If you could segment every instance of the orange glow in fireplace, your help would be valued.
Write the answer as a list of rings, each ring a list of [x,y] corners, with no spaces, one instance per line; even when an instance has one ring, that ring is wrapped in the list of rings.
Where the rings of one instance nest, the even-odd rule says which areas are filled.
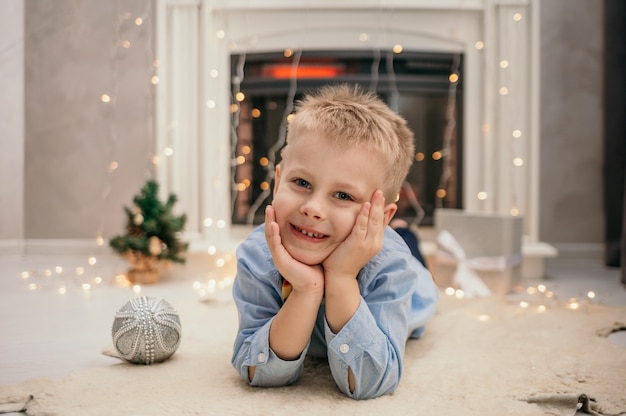
[[[263,76],[278,79],[283,79],[296,78],[300,79],[305,78],[333,78],[345,72],[343,68],[337,66],[325,65],[301,65],[296,67],[287,64],[285,65],[272,65],[263,68]]]

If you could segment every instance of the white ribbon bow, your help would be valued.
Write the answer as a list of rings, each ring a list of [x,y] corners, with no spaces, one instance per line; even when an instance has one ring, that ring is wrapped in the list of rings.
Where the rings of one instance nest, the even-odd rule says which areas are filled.
[[[453,279],[453,283],[459,287],[463,292],[465,297],[485,297],[490,295],[491,291],[477,274],[475,270],[494,271],[502,271],[507,267],[521,262],[521,253],[509,257],[501,256],[479,257],[468,259],[464,250],[451,233],[446,230],[442,230],[438,234],[436,239],[439,246],[452,256],[457,262],[457,267]]]

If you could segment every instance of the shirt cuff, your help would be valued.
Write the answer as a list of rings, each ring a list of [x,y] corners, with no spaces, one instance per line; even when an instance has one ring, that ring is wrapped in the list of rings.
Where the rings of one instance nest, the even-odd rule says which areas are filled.
[[[332,332],[326,320],[325,321],[325,335],[328,347],[329,353],[331,352],[342,361],[347,364],[351,362],[365,351],[376,338],[378,329],[376,324],[372,320],[371,314],[365,301],[362,298],[358,308],[352,317],[336,335]]]

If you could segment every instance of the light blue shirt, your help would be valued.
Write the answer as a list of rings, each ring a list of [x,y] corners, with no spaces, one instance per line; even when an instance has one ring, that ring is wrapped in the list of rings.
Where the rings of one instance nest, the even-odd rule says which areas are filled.
[[[255,229],[237,249],[237,273],[233,288],[233,295],[239,314],[239,328],[235,342],[232,363],[243,379],[248,381],[248,366],[256,366],[254,378],[249,382],[253,386],[281,386],[290,384],[297,380],[302,370],[305,355],[321,357],[327,356],[332,375],[339,389],[353,399],[367,399],[394,392],[401,378],[403,358],[407,339],[420,337],[425,323],[435,312],[439,292],[429,273],[412,254],[401,237],[389,227],[385,230],[383,246],[380,252],[361,269],[357,278],[361,295],[361,302],[355,314],[337,334],[331,331],[325,319],[324,302],[320,307],[316,323],[309,344],[297,360],[287,361],[281,359],[269,348],[269,329],[275,316],[284,303],[282,296],[282,279],[273,262],[264,234],[264,224]],[[352,369],[355,379],[355,390],[351,393],[348,383],[348,368]]]

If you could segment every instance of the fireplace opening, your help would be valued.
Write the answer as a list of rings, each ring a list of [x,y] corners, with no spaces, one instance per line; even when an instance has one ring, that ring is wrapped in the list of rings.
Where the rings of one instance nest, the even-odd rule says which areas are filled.
[[[432,225],[434,209],[439,208],[462,208],[462,125],[463,81],[462,76],[463,56],[459,54],[401,51],[362,50],[354,51],[285,51],[273,53],[235,54],[231,56],[232,101],[231,105],[232,145],[232,224],[258,224],[263,222],[265,206],[271,203],[274,167],[279,161],[289,116],[295,103],[307,91],[329,83],[358,83],[362,88],[374,91],[393,109],[405,118],[415,135],[415,159],[399,197],[396,218],[401,218],[412,224]]]

